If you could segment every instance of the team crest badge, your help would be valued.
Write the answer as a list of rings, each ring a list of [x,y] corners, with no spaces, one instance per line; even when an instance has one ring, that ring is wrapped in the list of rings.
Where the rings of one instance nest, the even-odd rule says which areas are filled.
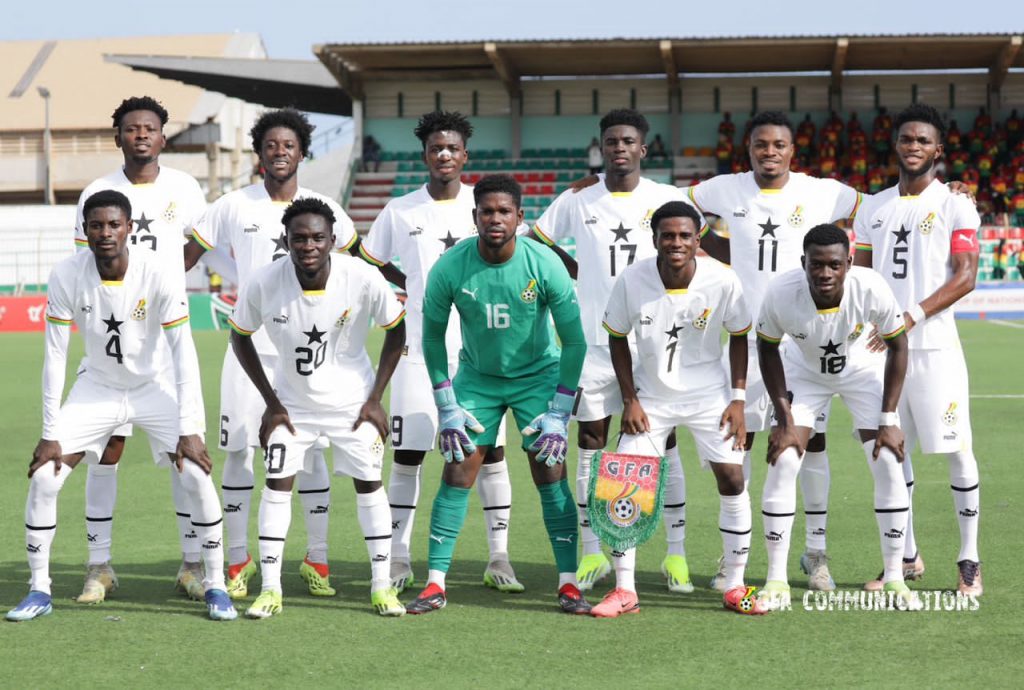
[[[383,457],[384,453],[384,444],[382,439],[378,435],[371,445],[370,450],[374,458],[379,460]]]
[[[337,320],[335,323],[335,328],[341,328],[345,326],[349,320],[350,314],[351,309],[346,309],[343,313]]]
[[[653,216],[656,209],[649,209],[642,220],[640,222],[640,228],[645,231],[651,231],[651,221]]]
[[[862,333],[864,328],[864,323],[858,323],[847,339],[850,342],[856,341]]]
[[[942,416],[942,420],[944,424],[951,427],[956,425],[958,420],[957,409],[957,403],[952,402]]]
[[[169,223],[174,222],[176,215],[176,202],[171,201],[161,215],[164,220]]]
[[[919,230],[922,234],[927,235],[931,233],[934,227],[936,216],[935,212],[930,212],[920,223],[918,227]]]
[[[526,303],[533,303],[537,298],[536,286],[537,284],[535,279],[531,279],[525,289],[520,294],[522,301]]]
[[[132,311],[130,317],[132,320],[141,321],[146,318],[146,300],[144,299],[140,299]]]
[[[692,320],[692,324],[695,328],[701,330],[705,329],[708,323],[708,319],[712,311],[710,308],[705,308],[701,315]]]
[[[659,457],[602,452],[593,455],[588,496],[588,517],[594,533],[612,549],[621,551],[645,543],[660,525],[664,499],[664,459]]]
[[[792,213],[788,216],[787,220],[789,225],[795,228],[798,228],[802,226],[804,222],[803,206],[798,205]]]

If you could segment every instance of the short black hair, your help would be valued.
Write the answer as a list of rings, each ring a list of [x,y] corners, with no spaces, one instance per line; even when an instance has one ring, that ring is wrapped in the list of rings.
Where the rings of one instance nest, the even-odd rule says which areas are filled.
[[[465,145],[473,134],[473,126],[466,117],[457,111],[445,111],[437,110],[421,116],[414,131],[415,136],[419,139],[425,149],[429,137],[435,132],[446,131],[453,131],[459,133]]]
[[[656,236],[660,223],[664,220],[670,218],[688,218],[692,220],[696,230],[700,230],[702,221],[699,213],[693,206],[682,201],[672,201],[664,204],[657,209],[653,214],[650,222],[652,231]]]
[[[522,189],[520,185],[512,176],[503,174],[485,176],[474,185],[473,192],[475,204],[478,206],[481,200],[485,195],[493,193],[504,193],[510,195],[513,199],[517,208],[521,208],[522,202]]]
[[[609,128],[622,125],[634,127],[641,135],[642,139],[645,140],[650,128],[648,121],[641,113],[634,109],[616,109],[609,112],[600,120],[599,127],[601,135]]]
[[[336,217],[330,206],[320,199],[313,197],[305,197],[294,200],[286,209],[281,219],[283,225],[287,231],[289,224],[295,217],[305,214],[314,214],[319,215],[325,219],[332,230],[336,221]]]
[[[131,97],[122,101],[112,114],[113,128],[119,128],[122,120],[125,115],[131,112],[143,110],[152,112],[157,115],[161,122],[162,127],[167,124],[169,117],[168,111],[157,101],[151,97],[147,96],[140,97]]]
[[[263,112],[250,130],[253,151],[258,154],[262,147],[263,138],[269,130],[278,127],[288,128],[294,132],[299,140],[303,157],[308,157],[311,141],[311,135],[315,128],[308,120],[305,114],[291,108]]]
[[[104,190],[96,193],[87,198],[83,206],[83,220],[87,221],[89,215],[92,210],[99,208],[115,207],[121,209],[124,213],[126,218],[130,221],[132,217],[132,209],[130,200],[123,193],[113,190]]]
[[[845,251],[848,255],[850,246],[849,237],[845,231],[834,224],[827,223],[815,226],[805,234],[803,241],[803,251],[806,254],[810,246],[829,246],[837,244],[843,245]]]
[[[920,122],[931,125],[935,128],[939,136],[939,143],[943,142],[945,138],[946,130],[945,124],[941,115],[934,107],[923,103],[914,103],[901,111],[895,116],[893,129],[894,133],[898,133],[901,127],[908,122]]]
[[[789,130],[791,139],[792,139],[795,131],[793,124],[785,114],[780,111],[762,111],[754,116],[750,123],[750,130],[751,136],[756,128],[763,126],[775,126],[784,127]]]

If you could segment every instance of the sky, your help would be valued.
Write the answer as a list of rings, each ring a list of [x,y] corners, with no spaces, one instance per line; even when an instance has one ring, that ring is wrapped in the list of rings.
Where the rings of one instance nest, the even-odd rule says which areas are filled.
[[[212,0],[178,0],[151,5],[108,1],[50,0],[42,3],[7,3],[0,24],[0,40],[88,38],[241,31],[260,33],[271,58],[312,58],[313,44],[328,43],[577,38],[616,38],[873,34],[1024,32],[1024,12],[1015,0],[996,0],[975,6],[962,0],[937,0],[927,3],[896,3],[891,0],[866,0],[850,2],[737,0],[698,2],[683,0],[630,0],[626,3],[609,0],[515,0],[511,2],[448,0],[442,3],[406,0],[336,0],[332,2],[249,0],[245,4]]]

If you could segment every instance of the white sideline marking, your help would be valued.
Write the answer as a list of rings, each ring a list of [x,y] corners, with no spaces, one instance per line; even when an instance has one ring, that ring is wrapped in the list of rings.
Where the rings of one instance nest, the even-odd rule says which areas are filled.
[[[974,394],[969,396],[970,398],[985,399],[1024,399],[1024,394]]]
[[[1020,329],[1024,329],[1024,324],[1018,322],[1008,321],[1000,319],[992,319],[988,321],[993,324],[1014,328]]]

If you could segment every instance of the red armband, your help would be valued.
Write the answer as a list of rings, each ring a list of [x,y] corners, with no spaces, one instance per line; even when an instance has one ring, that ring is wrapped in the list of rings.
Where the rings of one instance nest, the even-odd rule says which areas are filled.
[[[951,254],[966,253],[979,253],[980,249],[977,237],[977,229],[958,229],[953,231],[951,238]]]

